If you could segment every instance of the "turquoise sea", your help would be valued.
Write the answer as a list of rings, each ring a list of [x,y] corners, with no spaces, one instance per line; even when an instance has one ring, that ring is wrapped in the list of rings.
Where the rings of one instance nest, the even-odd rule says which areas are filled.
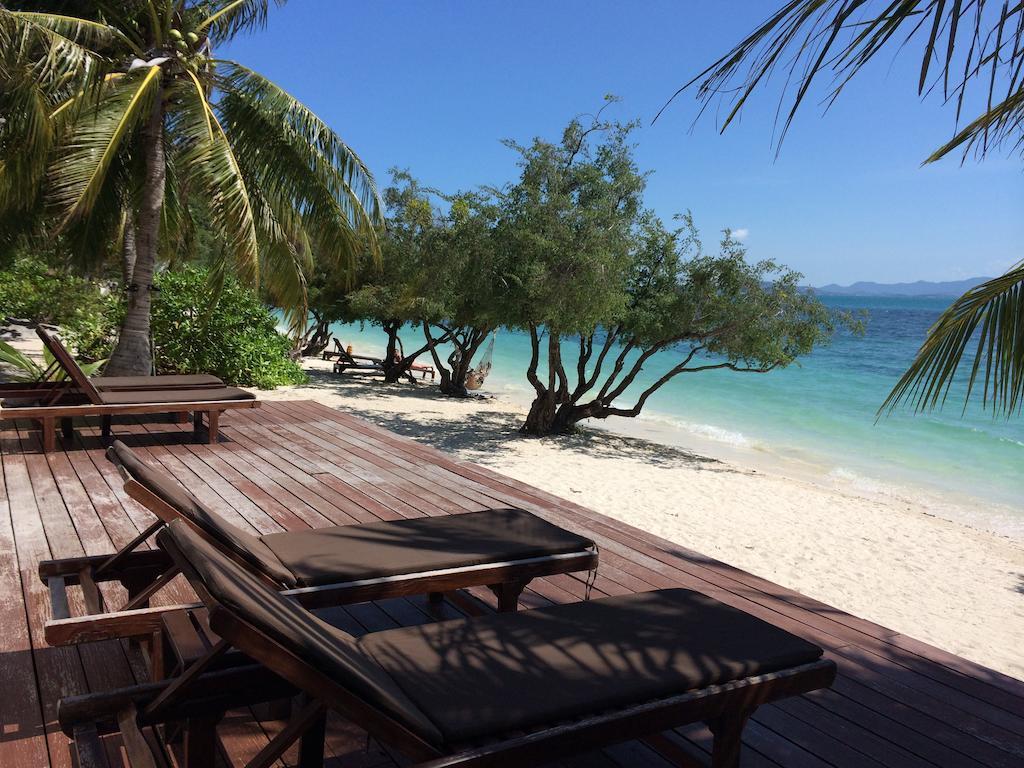
[[[676,377],[651,398],[641,420],[610,419],[594,425],[684,446],[719,447],[726,455],[741,454],[784,462],[833,482],[852,484],[861,490],[885,492],[898,487],[904,496],[919,491],[972,508],[993,510],[992,519],[984,525],[1015,536],[1024,536],[1024,418],[994,417],[975,405],[962,414],[962,399],[955,388],[943,411],[915,415],[903,410],[876,421],[877,408],[913,357],[927,331],[950,300],[925,298],[825,297],[829,306],[868,311],[867,332],[861,337],[842,334],[792,368],[762,375],[715,371]],[[527,402],[531,392],[524,375],[530,353],[526,335],[503,330],[496,338],[493,371],[484,389]],[[338,326],[334,333],[362,353],[381,352],[384,335],[371,327]],[[637,393],[672,363],[669,352],[655,358],[633,386]],[[420,334],[410,329],[407,344],[419,342]]]

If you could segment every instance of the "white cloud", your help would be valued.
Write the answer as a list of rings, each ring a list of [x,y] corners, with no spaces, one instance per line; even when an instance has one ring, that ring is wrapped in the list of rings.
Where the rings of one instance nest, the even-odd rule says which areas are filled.
[[[745,240],[749,234],[749,228],[736,228],[731,230],[731,233],[734,239],[741,241]]]

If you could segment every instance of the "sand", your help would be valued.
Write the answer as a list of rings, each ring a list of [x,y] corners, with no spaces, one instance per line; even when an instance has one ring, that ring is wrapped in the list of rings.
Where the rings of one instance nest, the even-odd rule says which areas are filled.
[[[706,445],[697,452],[593,428],[569,437],[536,439],[517,434],[525,408],[505,395],[467,401],[442,398],[431,385],[384,385],[362,377],[323,374],[321,361],[306,361],[313,377],[310,385],[259,393],[265,399],[313,399],[362,417],[399,433],[478,463],[872,621],[1024,680],[1024,543],[945,519],[942,504],[925,497],[877,496],[788,474],[783,466],[769,471],[710,454]]]

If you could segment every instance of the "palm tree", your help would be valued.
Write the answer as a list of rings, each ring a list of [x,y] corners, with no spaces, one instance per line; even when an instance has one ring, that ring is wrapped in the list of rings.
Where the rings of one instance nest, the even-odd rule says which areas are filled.
[[[372,233],[382,219],[373,177],[357,155],[318,117],[284,90],[244,65],[215,56],[216,47],[238,34],[264,25],[270,0],[15,0],[0,6],[0,113],[8,119],[0,125],[0,225],[6,237],[55,237],[85,265],[120,254],[128,297],[126,314],[106,372],[111,375],[151,372],[151,350],[149,341],[151,286],[158,264],[188,254],[193,233],[191,199],[205,208],[217,246],[215,275],[231,268],[253,284],[262,286],[296,318],[305,318],[305,280],[314,256],[350,268],[360,247],[377,247]]]
[[[938,91],[955,109],[957,128],[952,138],[924,159],[928,164],[957,151],[981,158],[994,149],[1024,152],[1024,1],[1011,0],[995,3],[981,0],[789,0],[729,52],[678,90],[669,101],[696,84],[702,114],[712,102],[725,102],[722,132],[736,118],[752,93],[778,69],[787,75],[783,101],[792,93],[789,109],[779,109],[783,121],[778,135],[780,143],[814,82],[824,76],[831,79],[825,105],[837,99],[848,81],[883,50],[920,46],[921,60],[917,88],[919,97]],[[1024,260],[1000,276],[968,291],[939,317],[914,360],[882,405],[880,413],[908,400],[918,411],[942,405],[970,347],[976,350],[968,373],[967,402],[980,378],[983,405],[1008,416],[1020,412],[1024,401]],[[985,103],[981,113],[963,125],[964,110],[979,99]]]

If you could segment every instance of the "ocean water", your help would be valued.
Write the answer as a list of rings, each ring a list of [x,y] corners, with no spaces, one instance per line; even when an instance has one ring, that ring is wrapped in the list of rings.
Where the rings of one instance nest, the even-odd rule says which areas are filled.
[[[963,413],[961,389],[955,387],[944,410],[916,415],[905,409],[876,420],[877,410],[949,300],[917,298],[825,297],[826,303],[837,308],[868,311],[867,333],[861,337],[840,333],[831,343],[787,369],[760,375],[715,371],[678,376],[652,396],[640,420],[609,419],[594,425],[637,434],[680,445],[700,444],[720,447],[722,452],[775,461],[833,484],[848,484],[863,492],[898,493],[910,498],[921,492],[988,515],[982,526],[1024,539],[1024,416],[1008,420],[973,406]],[[530,353],[526,335],[502,330],[495,341],[493,370],[484,388],[528,403],[531,390],[524,376]],[[372,327],[337,326],[335,334],[364,353],[382,352],[384,335]],[[624,405],[673,364],[674,355],[668,351],[653,358],[622,401]],[[420,334],[409,329],[408,344],[419,342]],[[570,346],[565,346],[566,360],[573,360]]]

